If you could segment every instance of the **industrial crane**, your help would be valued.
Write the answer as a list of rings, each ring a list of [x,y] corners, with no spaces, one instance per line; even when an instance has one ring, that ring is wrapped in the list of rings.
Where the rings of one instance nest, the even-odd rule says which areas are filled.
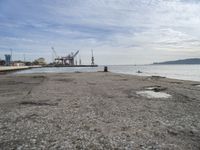
[[[94,59],[93,50],[91,50],[92,52],[91,65],[94,66],[95,64],[94,63]]]
[[[74,66],[75,65],[74,60],[77,55],[78,55],[79,51],[78,51],[74,54],[72,53],[65,57],[56,57],[56,59],[55,60],[59,62],[61,62],[62,65],[69,66]]]
[[[53,54],[53,61],[55,62],[57,58],[59,58],[54,48],[55,47],[51,47]]]
[[[79,51],[77,51],[72,57],[74,58],[78,55]]]

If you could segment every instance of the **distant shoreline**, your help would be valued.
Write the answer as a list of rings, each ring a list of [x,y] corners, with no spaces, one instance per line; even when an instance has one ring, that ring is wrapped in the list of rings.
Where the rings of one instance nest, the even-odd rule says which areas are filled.
[[[200,65],[200,58],[193,58],[189,59],[184,59],[172,61],[158,62],[153,63],[154,65],[158,65],[156,64],[160,65],[164,64],[169,65],[188,65],[186,64],[191,65]]]

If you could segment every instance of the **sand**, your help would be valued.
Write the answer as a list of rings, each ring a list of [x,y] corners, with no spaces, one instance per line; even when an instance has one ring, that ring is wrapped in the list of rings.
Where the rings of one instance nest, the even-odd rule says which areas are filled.
[[[13,149],[45,149],[49,150],[60,149],[130,149],[196,150],[200,150],[200,88],[196,86],[198,82],[176,80],[156,77],[142,77],[110,73],[97,72],[96,73],[37,74],[23,75],[0,75],[0,149],[6,150]],[[152,97],[138,94],[139,91],[162,92],[171,96],[166,98]]]

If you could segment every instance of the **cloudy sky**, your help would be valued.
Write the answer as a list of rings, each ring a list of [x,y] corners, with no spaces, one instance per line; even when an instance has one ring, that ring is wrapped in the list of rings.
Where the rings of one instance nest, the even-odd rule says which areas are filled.
[[[10,53],[10,49],[13,49],[14,59],[23,59],[24,54],[27,60],[32,60],[38,57],[45,57],[48,61],[52,61],[52,52],[51,47],[54,47],[58,55],[65,55],[73,51],[80,50],[80,57],[84,63],[90,63],[91,49],[95,50],[94,51],[97,64],[139,64],[150,63],[160,61],[171,60],[183,58],[200,57],[200,4],[199,0],[0,0],[0,57],[2,60],[5,53]]]

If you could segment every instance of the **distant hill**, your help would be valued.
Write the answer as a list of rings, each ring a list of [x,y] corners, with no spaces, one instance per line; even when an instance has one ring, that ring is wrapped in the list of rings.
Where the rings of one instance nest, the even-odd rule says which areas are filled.
[[[181,60],[169,61],[156,63],[152,63],[155,65],[162,64],[174,65],[175,64],[200,64],[200,58],[193,58],[189,59],[185,59]]]

